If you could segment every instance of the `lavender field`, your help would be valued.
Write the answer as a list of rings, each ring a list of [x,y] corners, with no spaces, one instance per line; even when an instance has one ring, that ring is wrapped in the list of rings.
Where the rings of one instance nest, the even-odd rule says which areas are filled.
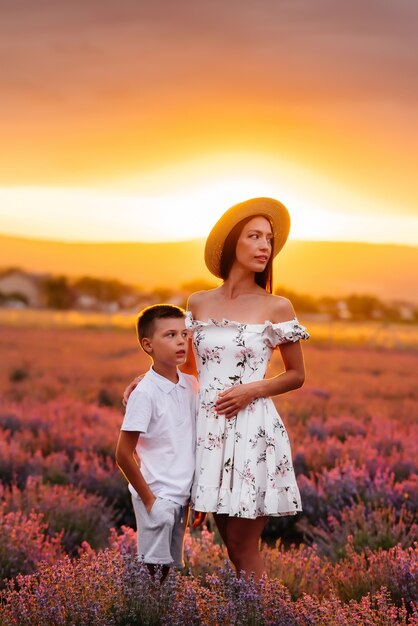
[[[159,586],[135,561],[135,530],[127,486],[114,461],[114,452],[123,411],[120,400],[126,382],[149,365],[136,346],[133,331],[110,329],[1,327],[0,332],[0,572],[1,600],[0,625],[61,625],[198,624],[309,625],[418,624],[417,593],[418,424],[417,351],[404,345],[392,348],[318,342],[314,338],[304,346],[308,380],[302,389],[278,398],[276,404],[289,432],[304,511],[296,517],[271,520],[264,533],[263,553],[269,577],[259,584],[235,578],[210,518],[207,528],[186,535],[186,568]],[[279,360],[272,362],[271,374],[279,368]]]

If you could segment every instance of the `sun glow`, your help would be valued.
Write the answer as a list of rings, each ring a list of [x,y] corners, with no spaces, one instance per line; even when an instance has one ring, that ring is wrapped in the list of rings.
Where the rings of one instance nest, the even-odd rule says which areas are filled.
[[[407,243],[415,244],[418,221],[395,216],[387,207],[377,206],[373,199],[356,196],[351,190],[343,188],[311,171],[264,156],[231,154],[211,157],[122,178],[96,181],[92,187],[11,187],[0,189],[0,232],[33,238],[84,241],[175,241],[205,237],[216,220],[229,206],[251,197],[266,196],[278,198],[289,208],[292,220],[291,238],[311,240],[340,240]],[[376,211],[381,215],[376,221]]]

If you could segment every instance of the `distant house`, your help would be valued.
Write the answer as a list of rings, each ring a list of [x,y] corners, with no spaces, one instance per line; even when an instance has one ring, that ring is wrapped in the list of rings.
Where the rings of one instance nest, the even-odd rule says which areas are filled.
[[[397,309],[400,319],[407,322],[416,320],[417,315],[417,307],[412,304],[408,302],[400,301],[393,302],[393,306]]]
[[[0,292],[3,302],[7,302],[11,303],[15,301],[20,303],[25,302],[28,307],[38,308],[44,305],[42,282],[46,276],[42,275],[36,275],[28,273],[18,269],[11,269],[3,272],[0,276]]]
[[[99,303],[96,297],[86,294],[82,294],[75,298],[74,308],[82,310],[93,311],[97,310],[99,307]]]
[[[346,302],[346,301],[342,300],[338,300],[336,304],[337,312],[338,319],[344,320],[348,320],[351,319],[352,315]]]

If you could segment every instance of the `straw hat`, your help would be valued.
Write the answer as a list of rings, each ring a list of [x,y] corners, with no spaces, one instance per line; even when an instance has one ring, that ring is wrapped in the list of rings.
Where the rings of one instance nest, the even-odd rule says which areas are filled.
[[[254,198],[240,203],[233,206],[225,212],[212,229],[206,241],[205,252],[205,262],[210,272],[216,276],[221,278],[220,269],[220,264],[223,247],[226,239],[234,226],[242,220],[254,216],[264,216],[271,222],[274,238],[273,259],[283,247],[287,239],[290,228],[290,217],[288,211],[284,205],[280,202],[271,198],[262,197],[260,198]]]

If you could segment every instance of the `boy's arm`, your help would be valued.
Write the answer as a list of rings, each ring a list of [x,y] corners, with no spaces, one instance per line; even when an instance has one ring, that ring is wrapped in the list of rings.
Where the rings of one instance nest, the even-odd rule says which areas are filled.
[[[140,470],[140,468],[135,458],[135,451],[138,439],[140,433],[136,431],[121,431],[119,437],[116,450],[116,463],[128,481],[139,495],[148,513],[150,512],[156,498],[146,482]]]

